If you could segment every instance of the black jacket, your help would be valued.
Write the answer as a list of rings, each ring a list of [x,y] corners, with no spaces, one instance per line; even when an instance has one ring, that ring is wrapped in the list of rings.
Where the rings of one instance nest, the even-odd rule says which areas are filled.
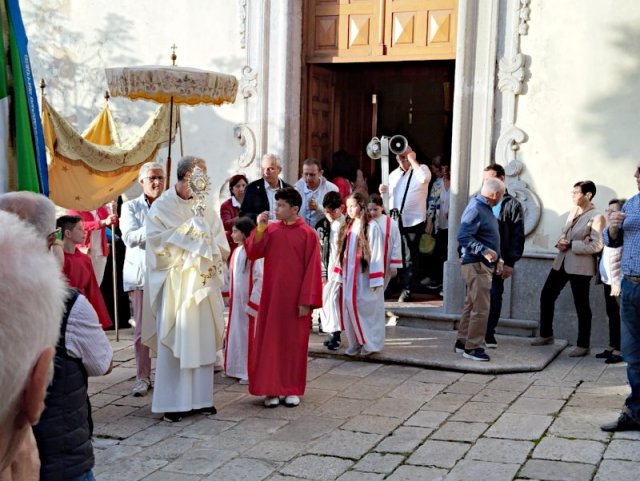
[[[77,478],[94,467],[94,456],[91,441],[92,432],[91,409],[89,404],[87,374],[81,360],[70,357],[67,353],[65,342],[68,315],[78,295],[76,290],[67,301],[65,314],[61,326],[54,363],[54,376],[45,400],[45,408],[38,424],[33,428],[38,447],[41,463],[40,480],[45,481],[62,481]]]
[[[498,218],[500,237],[500,249],[502,258],[507,266],[512,267],[521,258],[523,253],[525,240],[524,225],[524,212],[521,203],[507,192],[504,193],[500,213]]]
[[[255,220],[259,214],[265,211],[269,211],[269,203],[264,184],[265,182],[263,178],[261,178],[248,184],[245,190],[245,195],[240,210],[240,216],[247,216]],[[292,187],[279,178],[280,188]]]

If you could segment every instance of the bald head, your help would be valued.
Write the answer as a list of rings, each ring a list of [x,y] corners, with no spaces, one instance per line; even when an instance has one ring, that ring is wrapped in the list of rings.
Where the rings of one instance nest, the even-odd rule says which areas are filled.
[[[51,234],[55,232],[56,228],[56,215],[54,203],[48,198],[43,195],[25,191],[0,194],[0,210],[13,213],[26,222],[34,227],[40,236],[44,239],[52,238],[51,243],[54,240]]]

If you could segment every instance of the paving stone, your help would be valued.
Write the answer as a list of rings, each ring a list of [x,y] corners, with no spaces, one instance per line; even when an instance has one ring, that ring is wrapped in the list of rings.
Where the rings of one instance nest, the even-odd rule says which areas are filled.
[[[405,456],[392,454],[368,453],[354,466],[355,470],[363,471],[373,473],[391,473],[397,466],[403,462]]]
[[[474,395],[481,391],[485,386],[482,384],[458,381],[444,388],[444,392],[449,393]]]
[[[443,392],[437,395],[421,407],[422,410],[429,410],[444,411],[452,413],[459,409],[463,405],[473,396],[471,394]]]
[[[476,460],[513,464],[523,464],[526,460],[531,450],[534,446],[534,442],[526,441],[507,440],[501,439],[481,438],[473,445],[465,458]]]
[[[148,418],[133,416],[119,419],[112,423],[95,423],[94,428],[94,435],[97,436],[120,439],[124,439],[153,425],[157,424],[159,420],[151,418]]]
[[[358,361],[351,361],[349,362],[344,362],[341,364],[336,366],[327,373],[330,375],[341,375],[363,377],[369,376],[372,373],[383,366],[382,364]]]
[[[328,358],[313,358],[308,362],[307,369],[307,382],[308,382],[329,371],[335,367],[343,363],[344,361],[340,359]]]
[[[338,394],[338,392],[329,390],[310,388],[307,387],[303,398],[305,403],[310,403],[320,405],[327,401]]]
[[[234,429],[239,431],[244,430],[269,433],[271,434],[275,432],[283,426],[288,424],[288,421],[279,419],[268,419],[253,417],[255,418],[248,418],[235,425]]]
[[[283,405],[275,409],[269,408],[265,408],[263,404],[263,398],[259,398],[260,408],[259,410],[255,411],[254,416],[269,419],[279,419],[291,421],[304,417],[313,416],[315,411],[317,410],[319,406],[305,401],[304,397],[301,397],[301,402],[296,408],[288,408]]]
[[[220,414],[226,407],[236,403],[240,400],[247,397],[245,394],[237,392],[222,390],[216,388],[214,391],[214,404]]]
[[[238,454],[232,451],[209,449],[193,449],[186,452],[164,468],[168,471],[187,474],[207,475]]]
[[[488,388],[496,390],[507,391],[516,391],[522,393],[533,383],[533,381],[528,374],[524,377],[518,374],[519,375],[503,375],[498,377],[488,384]]]
[[[97,465],[111,465],[116,464],[122,460],[139,453],[143,448],[135,446],[127,446],[119,444],[115,444],[105,449],[94,449],[95,463]]]
[[[152,395],[150,393],[146,396],[142,397],[135,397],[129,394],[129,395],[122,396],[118,396],[118,398],[111,403],[119,406],[126,406],[139,407],[149,405],[150,399],[147,397]],[[104,393],[99,394],[103,395]]]
[[[444,480],[447,474],[447,470],[437,468],[417,466],[410,466],[404,465],[399,467],[393,474],[386,478],[386,481],[440,481]]]
[[[391,416],[403,419],[407,419],[409,417],[421,407],[423,403],[421,400],[413,399],[402,399],[385,397],[372,404],[362,411],[363,414],[368,414],[384,416]]]
[[[604,459],[614,459],[640,462],[640,450],[637,441],[627,440],[622,440],[614,439],[609,444],[604,455]]]
[[[554,399],[565,400],[569,398],[573,392],[573,389],[568,387],[538,385],[534,384],[527,389],[522,395],[523,397],[527,397],[545,399]]]
[[[307,445],[297,442],[275,441],[270,439],[266,439],[254,445],[251,449],[244,452],[244,456],[251,458],[265,459],[267,460],[283,462],[289,461],[304,449]]]
[[[207,439],[235,426],[236,426],[236,423],[231,421],[222,421],[208,418],[208,417],[199,416],[193,418],[194,422],[190,425],[186,427],[180,432],[180,436],[185,437],[190,437],[200,439]]]
[[[491,375],[478,374],[472,373],[465,373],[460,379],[460,381],[481,384],[487,384],[495,379],[495,376]]]
[[[427,402],[448,386],[444,384],[425,383],[412,381],[406,381],[387,393],[387,396],[393,398],[415,400],[421,401],[422,403]]]
[[[570,398],[567,403],[568,406],[577,407],[592,408],[613,409],[611,410],[619,409],[623,406],[628,393],[609,394],[603,395],[587,393],[575,393]]]
[[[217,469],[209,476],[203,479],[203,481],[247,481],[245,480],[258,481],[263,480],[273,473],[279,466],[275,463],[259,459],[251,459],[239,457],[233,459],[221,467]]]
[[[92,417],[94,423],[112,423],[130,414],[136,410],[136,408],[129,406],[118,406],[110,404],[97,410],[93,412]]]
[[[90,401],[92,408],[101,408],[111,403],[116,400],[121,398],[122,396],[103,393],[98,393],[90,396]]]
[[[97,480],[102,481],[120,481],[124,480],[131,481],[136,481],[144,478],[150,474],[166,465],[168,461],[161,459],[138,459],[133,457],[128,459],[123,459],[116,463],[110,464],[94,465],[93,472]]]
[[[327,456],[305,455],[294,459],[291,463],[280,469],[281,473],[288,476],[293,476],[320,481],[329,481],[337,478],[353,465],[353,461],[340,458]]]
[[[633,440],[640,441],[640,431],[625,431],[621,432],[618,432],[613,434],[613,439],[620,439]],[[613,418],[609,420],[611,421],[617,418],[618,417]]]
[[[595,466],[588,464],[529,459],[519,473],[519,476],[531,479],[538,479],[548,481],[583,481],[591,479],[595,471]],[[619,481],[617,478],[607,478],[608,481],[615,479]]]
[[[468,402],[459,409],[450,419],[453,421],[478,422],[483,422],[492,423],[504,412],[508,404],[491,402]]]
[[[360,380],[361,378],[356,376],[340,375],[325,373],[308,383],[308,386],[317,389],[322,389],[336,391],[342,391]]]
[[[549,430],[549,434],[569,438],[588,439],[602,441],[607,441],[611,435],[599,429],[601,425],[611,421],[617,417],[618,413],[612,411],[594,410],[586,408],[565,407],[555,419]]]
[[[640,473],[640,463],[620,460],[610,460],[606,459],[601,462],[594,480],[595,481],[638,481],[639,478],[638,473]]]
[[[185,438],[177,436],[165,439],[144,449],[138,454],[137,453],[136,458],[153,459],[165,459],[171,461],[176,459],[194,446],[196,439],[190,438]]]
[[[388,436],[381,441],[375,448],[375,451],[379,452],[400,453],[410,453],[414,451],[416,447],[420,445],[433,431],[433,429],[414,427],[407,427],[401,426]]]
[[[557,413],[561,410],[565,403],[565,400],[547,399],[541,399],[526,397],[519,397],[506,411],[510,413],[529,414],[552,415]]]
[[[432,411],[420,410],[408,419],[403,423],[408,426],[416,426],[423,427],[438,428],[451,414],[447,412],[437,411]]]
[[[308,453],[356,459],[358,459],[373,448],[384,437],[378,434],[360,433],[338,429],[331,432],[307,449]]]
[[[348,398],[357,399],[376,400],[386,395],[394,386],[378,386],[365,383],[362,381],[352,385],[340,392],[340,396]]]
[[[144,481],[198,481],[202,479],[202,477],[198,475],[187,475],[170,472],[159,470],[144,478]]]
[[[371,374],[362,379],[362,382],[367,384],[387,387],[388,386],[396,386],[400,384],[418,373],[424,371],[423,369],[414,367],[397,365],[385,365],[375,371]]]
[[[272,435],[266,432],[249,431],[245,429],[240,430],[233,428],[209,438],[195,441],[194,448],[203,449],[209,448],[216,449],[232,450],[239,453],[247,450],[253,446],[267,439]]]
[[[282,428],[269,439],[278,441],[295,442],[305,443],[314,440],[335,429],[343,423],[343,421],[335,419],[312,416],[308,416],[291,422]]]
[[[542,459],[584,463],[595,464],[599,463],[605,448],[605,444],[595,441],[559,438],[551,436],[547,436],[541,440],[534,450],[532,457]]]
[[[465,443],[433,440],[428,440],[411,455],[405,463],[412,464],[445,468],[450,468],[454,467],[458,460],[462,458],[471,446]]]
[[[488,427],[490,425],[486,423],[462,422],[448,421],[432,434],[431,439],[445,440],[450,441],[458,441],[473,442],[477,440]]]
[[[145,447],[150,446],[167,438],[175,436],[182,429],[179,427],[170,425],[167,423],[158,423],[160,424],[153,425],[121,441],[123,445],[133,445]]]
[[[276,473],[269,477],[269,481],[308,481],[308,479],[286,475],[287,476],[283,475]]]
[[[96,378],[90,377],[88,383],[88,392],[89,396],[92,396],[103,391],[111,386],[110,384],[93,381]]]
[[[364,415],[358,415],[351,419],[341,426],[341,429],[359,432],[379,434],[387,435],[398,427],[402,423],[401,419],[384,416]]]
[[[383,479],[385,475],[384,474],[367,472],[353,471],[347,471],[335,481],[378,481]]]
[[[467,481],[470,479],[476,479],[496,481],[511,481],[514,477],[520,468],[520,464],[509,464],[465,459],[456,465],[450,472],[446,479],[448,481]]]
[[[420,371],[410,378],[413,381],[427,383],[446,384],[450,384],[460,379],[463,375],[462,373],[446,371],[425,369]]]
[[[342,397],[333,397],[316,409],[314,413],[315,416],[329,417],[341,419],[347,419],[359,414],[366,410],[368,406],[372,404],[372,401],[357,399],[353,399]]]
[[[505,413],[497,420],[495,424],[488,429],[485,434],[486,437],[522,440],[535,440],[540,438],[554,419],[550,416],[536,415],[524,416],[517,414]]]
[[[520,394],[519,392],[498,390],[487,388],[485,388],[473,397],[471,401],[479,402],[483,402],[500,403],[509,404],[515,400]]]

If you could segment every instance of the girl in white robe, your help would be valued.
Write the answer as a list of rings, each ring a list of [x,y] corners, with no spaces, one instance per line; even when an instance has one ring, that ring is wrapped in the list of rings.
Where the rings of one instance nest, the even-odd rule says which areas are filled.
[[[402,269],[403,267],[401,244],[402,240],[397,222],[389,216],[384,213],[383,202],[379,194],[373,194],[369,197],[368,210],[371,219],[375,221],[381,229],[384,241],[384,255],[385,277],[384,288],[386,289],[391,278],[397,276],[397,269]]]
[[[339,263],[336,267],[337,278],[342,284],[342,300],[341,305],[343,328],[348,341],[347,355],[368,355],[382,350],[385,338],[384,286],[384,257],[382,232],[376,222],[369,222],[366,197],[359,193],[353,193],[346,200],[348,219],[342,228],[338,247]]]
[[[236,220],[231,232],[232,239],[238,246],[232,253],[229,266],[229,314],[225,342],[224,366],[227,377],[239,378],[240,384],[248,384],[248,356],[251,351],[250,347],[254,332],[254,323],[260,300],[262,280],[263,260],[251,261],[247,259],[244,243],[251,231],[255,227],[255,223],[247,216]]]

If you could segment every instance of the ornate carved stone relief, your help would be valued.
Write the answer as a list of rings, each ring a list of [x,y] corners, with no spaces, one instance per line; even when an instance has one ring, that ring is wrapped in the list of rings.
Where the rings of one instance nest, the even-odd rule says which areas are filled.
[[[539,223],[541,212],[541,203],[536,194],[529,188],[528,184],[519,178],[524,169],[524,163],[517,159],[517,154],[520,149],[520,145],[528,141],[528,135],[516,125],[518,96],[524,94],[527,80],[526,63],[526,57],[520,50],[520,37],[528,34],[530,10],[529,6],[530,0],[505,0],[507,4],[507,19],[505,27],[505,49],[503,57],[498,61],[498,88],[502,95],[502,117],[499,137],[496,144],[495,158],[497,162],[505,166],[506,176],[505,183],[509,192],[522,202],[525,212],[525,235],[531,233]]]
[[[240,23],[239,27],[240,41],[240,45],[242,49],[246,49],[246,42],[247,20],[247,6],[248,0],[239,0],[239,9],[238,11]]]
[[[250,127],[246,123],[236,124],[233,131],[234,136],[239,143],[242,148],[243,146],[243,151],[236,160],[236,162],[240,168],[245,168],[251,165],[255,159],[256,153],[256,140],[255,135]]]
[[[257,72],[250,67],[249,65],[245,65],[242,69],[242,76],[240,82],[240,91],[242,94],[244,99],[247,99],[253,96],[257,95]]]

